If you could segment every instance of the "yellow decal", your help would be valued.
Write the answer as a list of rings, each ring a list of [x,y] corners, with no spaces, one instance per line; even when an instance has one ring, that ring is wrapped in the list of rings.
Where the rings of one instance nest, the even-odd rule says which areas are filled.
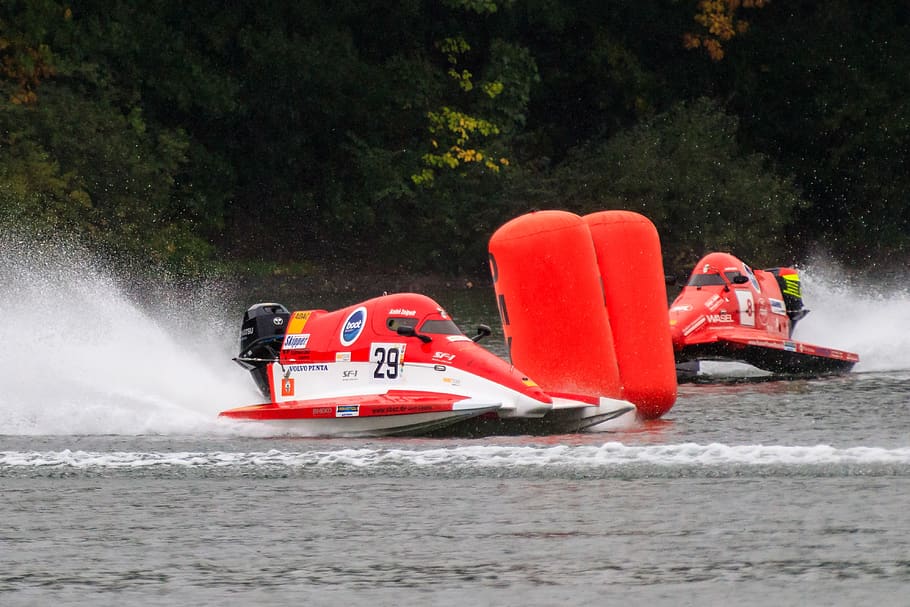
[[[785,287],[782,293],[800,298],[801,296],[800,279],[798,274],[789,274],[781,276],[783,277],[785,283]]]
[[[306,324],[312,313],[312,311],[297,311],[292,314],[286,333],[291,334],[298,334],[302,332]]]

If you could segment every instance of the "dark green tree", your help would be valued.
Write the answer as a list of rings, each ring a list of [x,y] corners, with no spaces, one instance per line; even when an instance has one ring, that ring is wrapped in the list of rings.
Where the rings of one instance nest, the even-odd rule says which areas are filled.
[[[674,272],[686,271],[702,255],[713,250],[730,251],[757,265],[772,265],[791,261],[793,251],[787,240],[787,228],[798,210],[806,206],[790,179],[776,175],[773,163],[765,156],[743,150],[737,141],[738,121],[706,98],[683,103],[601,143],[592,142],[575,149],[534,191],[524,194],[538,205],[563,208],[582,214],[608,209],[626,209],[640,212],[654,222],[661,237],[668,269]]]

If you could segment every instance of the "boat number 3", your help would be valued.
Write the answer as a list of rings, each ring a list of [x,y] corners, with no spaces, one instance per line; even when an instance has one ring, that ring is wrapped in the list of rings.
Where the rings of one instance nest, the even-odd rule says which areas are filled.
[[[402,348],[400,344],[373,344],[371,352],[371,362],[376,364],[373,374],[374,379],[387,380],[395,380],[399,378],[402,355]]]

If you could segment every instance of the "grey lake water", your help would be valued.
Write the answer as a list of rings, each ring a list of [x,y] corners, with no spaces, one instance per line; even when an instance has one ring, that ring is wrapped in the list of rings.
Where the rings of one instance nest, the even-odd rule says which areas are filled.
[[[661,420],[616,432],[542,437],[339,439],[275,437],[216,419],[218,410],[259,401],[248,375],[230,361],[243,307],[231,303],[231,294],[210,285],[188,295],[157,286],[138,294],[94,266],[57,257],[4,259],[0,367],[0,605],[640,605],[908,605],[910,592],[910,293],[897,290],[876,293],[838,282],[830,269],[805,270],[804,288],[810,313],[795,337],[859,352],[863,361],[848,376],[813,380],[682,385],[675,407]],[[467,332],[476,322],[498,325],[491,293],[459,291],[432,293]],[[310,301],[283,301],[293,308],[327,304]]]

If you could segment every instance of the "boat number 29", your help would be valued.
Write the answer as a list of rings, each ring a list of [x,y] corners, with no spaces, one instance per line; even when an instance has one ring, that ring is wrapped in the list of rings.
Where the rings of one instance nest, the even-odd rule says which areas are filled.
[[[371,362],[375,364],[373,375],[373,379],[386,380],[397,380],[400,376],[401,365],[403,364],[404,344],[386,343],[375,343],[371,345]]]

